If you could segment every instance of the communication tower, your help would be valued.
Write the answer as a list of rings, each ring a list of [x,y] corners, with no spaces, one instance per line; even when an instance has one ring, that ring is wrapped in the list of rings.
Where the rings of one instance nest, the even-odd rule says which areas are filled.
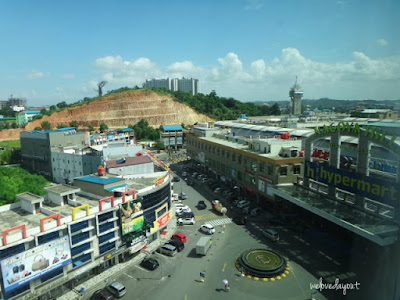
[[[290,89],[289,94],[291,100],[290,107],[290,114],[293,115],[301,115],[301,107],[302,107],[301,103],[301,99],[303,95],[303,92],[300,87],[297,83],[297,75],[296,77],[296,81],[292,88]]]

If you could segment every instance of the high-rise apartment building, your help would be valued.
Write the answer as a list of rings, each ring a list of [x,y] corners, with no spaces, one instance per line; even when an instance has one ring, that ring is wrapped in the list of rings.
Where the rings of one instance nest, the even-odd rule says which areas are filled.
[[[172,91],[182,91],[188,93],[192,93],[192,95],[196,95],[199,91],[200,88],[198,79],[188,78],[180,78],[182,79],[176,78],[167,78],[165,79],[147,79],[145,83],[143,83],[143,88],[165,88]]]

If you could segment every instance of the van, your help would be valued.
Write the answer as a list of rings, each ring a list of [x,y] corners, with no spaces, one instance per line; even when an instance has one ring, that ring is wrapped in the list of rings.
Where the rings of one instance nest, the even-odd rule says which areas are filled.
[[[111,283],[107,286],[107,288],[115,297],[120,298],[126,294],[126,289],[124,285],[119,282],[116,281]]]
[[[177,251],[176,247],[172,245],[166,244],[159,248],[159,252],[168,256],[170,256],[172,257],[176,255]]]
[[[279,235],[275,230],[271,229],[267,229],[263,230],[263,235],[273,241],[279,241]]]

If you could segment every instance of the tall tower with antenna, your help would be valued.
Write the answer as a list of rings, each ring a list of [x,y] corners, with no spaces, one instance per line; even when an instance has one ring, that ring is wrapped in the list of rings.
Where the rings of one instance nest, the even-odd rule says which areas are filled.
[[[303,95],[303,92],[300,87],[297,83],[297,75],[296,77],[296,81],[292,88],[290,89],[289,94],[291,100],[290,105],[290,114],[293,115],[301,115],[302,112],[301,111],[302,106],[301,103],[301,99]]]

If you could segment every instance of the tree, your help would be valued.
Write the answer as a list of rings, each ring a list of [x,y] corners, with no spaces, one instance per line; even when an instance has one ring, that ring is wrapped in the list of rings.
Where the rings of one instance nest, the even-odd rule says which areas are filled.
[[[75,127],[76,130],[78,130],[79,125],[76,120],[74,120],[70,122],[69,125],[71,127]]]
[[[47,121],[43,121],[42,123],[41,121],[41,126],[43,130],[50,130],[51,128],[51,124]]]
[[[42,128],[40,127],[35,127],[34,130],[38,131],[42,131]]]
[[[63,107],[67,107],[67,105],[65,101],[61,101],[63,102],[58,103],[56,106],[60,109],[65,108]]]
[[[51,111],[53,111],[57,110],[57,107],[55,105],[51,105],[50,108]]]
[[[3,115],[5,117],[15,117],[16,113],[11,107],[7,106],[6,106],[1,109],[0,110],[0,115]]]
[[[102,122],[100,125],[100,129],[99,127],[101,133],[105,132],[108,128],[108,125],[106,123]]]
[[[88,127],[89,132],[93,132],[94,130],[94,128],[92,124],[89,124]]]
[[[98,93],[99,97],[102,97],[102,88],[106,85],[107,81],[100,81],[102,82],[98,83]]]
[[[273,115],[281,115],[281,111],[278,104],[276,103],[272,105],[270,109],[270,114]]]
[[[57,127],[57,129],[58,129],[69,127],[67,125],[63,124],[59,124]]]

